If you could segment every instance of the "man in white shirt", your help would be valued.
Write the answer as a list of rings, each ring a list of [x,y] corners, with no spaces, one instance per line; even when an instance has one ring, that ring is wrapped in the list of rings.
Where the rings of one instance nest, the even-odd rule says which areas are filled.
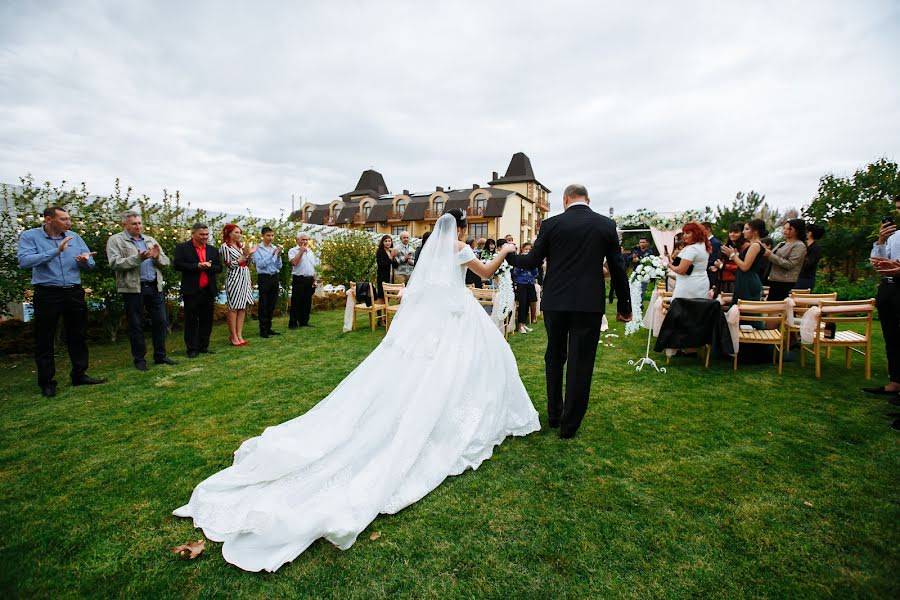
[[[412,273],[415,261],[415,249],[409,245],[410,239],[410,235],[408,231],[402,231],[399,237],[400,241],[397,247],[397,259],[400,264],[394,270],[394,284],[405,284]]]
[[[289,313],[289,329],[295,329],[299,327],[312,327],[309,323],[313,293],[315,288],[315,270],[320,262],[309,247],[309,235],[302,232],[297,235],[297,245],[289,250],[288,256],[292,269],[292,290]]]

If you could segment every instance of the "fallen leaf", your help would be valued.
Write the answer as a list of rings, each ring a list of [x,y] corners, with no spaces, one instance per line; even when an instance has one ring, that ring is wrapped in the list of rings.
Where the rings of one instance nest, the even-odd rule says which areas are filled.
[[[369,540],[374,541],[380,538],[382,534],[380,531],[376,531],[371,534]]]
[[[768,436],[771,437],[773,436],[773,434],[770,430],[770,432],[768,432]]]
[[[588,453],[592,454],[596,451],[591,447],[588,447],[584,450]]]
[[[813,505],[812,503],[808,501],[804,501],[803,504],[808,507],[812,507]]]
[[[172,552],[179,555],[180,558],[188,558],[192,560],[201,554],[205,547],[205,540],[201,539],[195,542],[191,542],[178,546],[172,548]]]

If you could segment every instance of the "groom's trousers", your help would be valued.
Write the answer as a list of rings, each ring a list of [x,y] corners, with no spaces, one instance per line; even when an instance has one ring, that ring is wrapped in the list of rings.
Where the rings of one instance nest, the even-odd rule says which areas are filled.
[[[551,422],[560,422],[560,434],[573,434],[579,427],[587,409],[593,371],[601,329],[603,313],[596,312],[543,311],[548,340],[545,361],[548,408],[548,417]],[[566,366],[566,389],[563,397],[563,371]]]

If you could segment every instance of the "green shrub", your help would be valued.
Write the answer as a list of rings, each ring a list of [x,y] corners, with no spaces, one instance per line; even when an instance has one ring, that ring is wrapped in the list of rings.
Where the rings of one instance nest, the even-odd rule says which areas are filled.
[[[855,300],[872,298],[876,297],[877,288],[879,283],[878,279],[872,276],[851,281],[844,274],[834,274],[833,281],[829,281],[825,273],[820,272],[817,277],[814,293],[829,293],[836,292],[838,295],[838,300]]]
[[[319,246],[321,266],[321,276],[325,283],[336,285],[347,285],[351,282],[366,281],[374,281],[377,269],[376,270],[375,254],[378,246],[368,234],[354,231],[349,231],[324,240]]]

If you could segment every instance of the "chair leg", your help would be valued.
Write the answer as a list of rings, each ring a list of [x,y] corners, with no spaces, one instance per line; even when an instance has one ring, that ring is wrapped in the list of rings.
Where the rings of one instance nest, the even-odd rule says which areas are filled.
[[[847,346],[845,350],[846,350],[845,355],[845,367],[848,369],[852,368],[851,367],[851,347]]]
[[[351,331],[355,331],[357,323],[357,312],[355,308],[354,308],[351,327]]]
[[[805,369],[805,353],[806,351],[801,341],[799,348],[800,356],[800,366]]]
[[[708,370],[710,360],[711,350],[711,345],[707,345],[707,349],[705,363],[705,368],[707,368]]]
[[[733,370],[735,370],[736,371],[738,367],[738,353],[736,353],[734,354],[733,365]]]
[[[369,315],[371,331],[374,333],[376,330],[376,312],[374,308],[373,309],[369,311]]]
[[[778,355],[778,374],[782,376],[783,368],[783,349],[781,343],[776,347],[776,351]]]
[[[871,343],[867,342],[865,349],[865,378],[870,381],[871,378]]]
[[[817,344],[815,347],[815,355],[816,377],[821,379],[821,349]]]

